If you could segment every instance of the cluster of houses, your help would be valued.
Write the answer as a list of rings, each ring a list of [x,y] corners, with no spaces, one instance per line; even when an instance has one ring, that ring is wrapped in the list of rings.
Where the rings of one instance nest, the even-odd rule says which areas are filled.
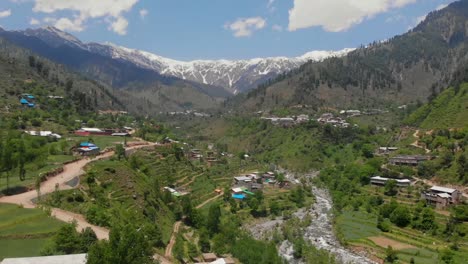
[[[87,128],[85,127],[75,131],[74,134],[78,136],[129,136],[129,129],[123,128],[125,129],[109,129],[91,128]]]
[[[231,189],[232,197],[235,199],[243,200],[243,199],[247,198],[247,195],[253,195],[254,192],[263,189],[265,185],[274,185],[278,184],[282,188],[291,186],[291,182],[286,180],[279,183],[276,179],[276,176],[274,172],[269,172],[263,173],[255,172],[250,174],[234,177],[234,182]]]
[[[62,137],[62,136],[56,133],[54,133],[51,131],[24,131],[25,133],[30,135],[32,136],[49,137],[57,139],[61,139]]]
[[[26,107],[33,108],[36,106],[35,101],[35,96],[30,94],[22,94],[20,97],[20,103],[21,105]]]
[[[79,146],[76,150],[79,154],[83,156],[87,156],[98,155],[100,152],[100,148],[93,143],[89,142],[81,142]]]
[[[191,116],[200,117],[209,117],[212,115],[205,113],[192,110],[187,110],[185,111],[167,112],[167,114],[172,116],[179,115]],[[164,114],[164,112],[160,112],[160,114]]]
[[[285,127],[289,127],[303,123],[308,122],[310,119],[308,115],[302,114],[301,115],[295,116],[289,117],[291,116],[285,117],[261,117],[262,120],[266,120],[270,121],[273,125],[276,125]]]
[[[323,113],[320,118],[317,119],[318,122],[322,124],[328,124],[334,126],[334,127],[347,128],[351,126],[351,124],[349,123],[344,119],[340,117],[336,117],[331,113]]]

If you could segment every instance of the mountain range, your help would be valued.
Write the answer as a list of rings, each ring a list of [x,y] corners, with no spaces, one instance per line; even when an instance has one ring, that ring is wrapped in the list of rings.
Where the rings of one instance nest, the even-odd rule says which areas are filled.
[[[258,85],[280,74],[294,69],[309,61],[322,61],[327,58],[344,56],[353,49],[346,49],[339,51],[312,51],[298,57],[289,58],[285,57],[260,58],[245,60],[206,60],[180,61],[164,57],[148,52],[119,46],[111,43],[101,44],[92,42],[84,43],[74,36],[54,27],[47,26],[42,28],[28,29],[21,31],[10,31],[0,30],[0,35],[9,39],[28,38],[34,37],[42,41],[47,45],[56,49],[66,47],[71,48],[78,52],[85,52],[124,63],[128,63],[141,69],[154,72],[158,75],[173,77],[192,82],[216,87],[231,94],[235,94],[253,89]],[[16,44],[24,45],[19,40]]]

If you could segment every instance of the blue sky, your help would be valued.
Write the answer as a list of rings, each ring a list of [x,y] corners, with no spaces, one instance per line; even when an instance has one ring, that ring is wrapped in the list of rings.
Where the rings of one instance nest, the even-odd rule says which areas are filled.
[[[248,0],[68,0],[0,0],[0,26],[12,30],[52,25],[71,33],[86,42],[110,42],[127,47],[149,51],[165,57],[182,60],[205,59],[242,59],[272,56],[298,56],[313,50],[335,50],[367,44],[375,40],[382,40],[405,32],[412,27],[429,12],[454,1],[448,0]]]

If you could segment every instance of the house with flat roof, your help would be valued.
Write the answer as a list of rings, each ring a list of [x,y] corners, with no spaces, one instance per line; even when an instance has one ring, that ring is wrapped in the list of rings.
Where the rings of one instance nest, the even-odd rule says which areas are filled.
[[[36,257],[14,258],[7,258],[3,260],[0,264],[86,264],[87,260],[87,254],[74,254],[72,255],[66,255],[50,256]]]
[[[436,208],[445,208],[451,205],[460,203],[461,201],[462,195],[460,191],[455,189],[444,187],[437,186],[433,186],[428,190],[422,193],[421,198],[426,200],[427,203],[436,206]]]
[[[412,166],[416,166],[422,162],[433,159],[431,158],[433,157],[421,155],[398,155],[400,156],[396,156],[389,159],[389,163],[392,165],[401,165]]]
[[[376,176],[371,178],[371,184],[381,186],[385,185],[389,180],[395,180],[397,184],[398,187],[407,187],[411,185],[411,180],[407,179],[395,179],[387,178],[379,176]]]

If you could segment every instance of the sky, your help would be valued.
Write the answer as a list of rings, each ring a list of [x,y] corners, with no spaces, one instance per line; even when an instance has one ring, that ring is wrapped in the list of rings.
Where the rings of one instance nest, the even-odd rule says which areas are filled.
[[[402,34],[416,25],[431,11],[442,8],[455,0],[0,0],[0,26],[8,30],[18,30],[41,27],[51,25],[68,32],[85,42],[109,42],[130,48],[144,50],[169,58],[181,60],[208,59],[243,59],[280,56],[295,57],[314,50],[337,50],[356,47]]]

